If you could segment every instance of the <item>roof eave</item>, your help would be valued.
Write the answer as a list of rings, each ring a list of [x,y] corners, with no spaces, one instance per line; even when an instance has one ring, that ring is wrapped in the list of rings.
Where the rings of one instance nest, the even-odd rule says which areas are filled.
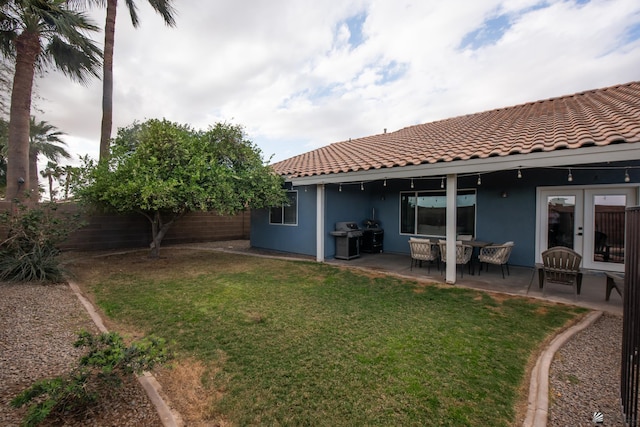
[[[631,160],[640,160],[640,143],[619,143],[606,146],[594,146],[572,149],[563,149],[544,152],[498,156],[480,159],[461,160],[399,167],[375,169],[299,177],[285,177],[286,181],[296,186],[307,185],[356,182],[400,178],[444,176],[454,174],[484,173],[521,168],[523,169],[545,167],[552,167]]]

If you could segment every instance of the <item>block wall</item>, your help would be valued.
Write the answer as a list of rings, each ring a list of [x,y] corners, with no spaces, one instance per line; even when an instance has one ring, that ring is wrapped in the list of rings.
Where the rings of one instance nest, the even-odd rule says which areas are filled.
[[[151,227],[149,221],[140,214],[112,214],[91,213],[82,215],[84,226],[70,235],[62,248],[72,250],[104,250],[124,248],[147,247],[151,240]],[[215,212],[194,212],[186,215],[174,223],[163,240],[162,245],[244,239],[249,239],[250,221],[250,212],[246,211],[232,216],[228,215],[220,215]],[[60,204],[60,211],[76,212],[80,209],[74,204]],[[11,205],[9,201],[0,201],[0,212],[10,211]],[[0,239],[4,239],[8,231],[5,227],[0,225]]]

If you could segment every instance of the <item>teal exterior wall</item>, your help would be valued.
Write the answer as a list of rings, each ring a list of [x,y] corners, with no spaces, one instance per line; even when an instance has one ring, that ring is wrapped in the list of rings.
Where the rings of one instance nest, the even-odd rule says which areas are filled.
[[[519,180],[515,170],[482,174],[482,184],[477,186],[477,175],[458,177],[458,189],[473,189],[477,190],[476,209],[476,239],[498,243],[514,240],[515,244],[510,260],[511,265],[533,266],[535,262],[536,212],[536,188],[541,187],[566,186],[588,186],[624,183],[624,166],[640,166],[640,161],[626,163],[590,165],[588,170],[578,168],[572,170],[573,182],[567,182],[568,169],[524,169]],[[338,221],[356,221],[361,227],[363,220],[376,218],[384,229],[384,252],[409,254],[408,240],[410,235],[400,233],[400,191],[440,190],[441,178],[425,179],[415,178],[413,190],[410,179],[388,180],[386,187],[383,180],[365,183],[362,191],[359,183],[343,184],[341,192],[337,184],[326,184],[325,219],[325,258],[332,258],[335,253],[335,240],[330,234]],[[316,186],[308,186],[307,191],[297,186],[299,211],[297,226],[268,225],[268,210],[252,211],[251,230],[251,244],[255,247],[315,256],[316,244]],[[632,184],[640,182],[640,169],[628,169]],[[508,197],[501,197],[504,191]]]
[[[286,253],[294,253],[315,256],[316,252],[316,186],[307,186],[293,189],[298,192],[298,225],[269,224],[269,209],[252,210],[251,217],[250,240],[253,247],[278,251]]]

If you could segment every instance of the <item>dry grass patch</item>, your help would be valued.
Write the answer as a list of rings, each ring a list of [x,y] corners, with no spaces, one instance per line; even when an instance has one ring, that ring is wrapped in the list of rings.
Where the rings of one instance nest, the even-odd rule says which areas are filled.
[[[162,390],[175,409],[180,413],[185,425],[198,427],[218,426],[222,427],[232,425],[222,417],[218,418],[212,413],[211,408],[215,407],[215,403],[222,397],[222,390],[215,387],[215,375],[220,369],[208,367],[201,361],[190,358],[181,360],[170,366],[157,367],[153,373],[162,385]]]

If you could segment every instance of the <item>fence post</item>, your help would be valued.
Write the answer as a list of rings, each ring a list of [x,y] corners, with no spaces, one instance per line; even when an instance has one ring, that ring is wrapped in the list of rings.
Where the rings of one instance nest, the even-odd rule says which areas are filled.
[[[623,312],[623,332],[620,392],[623,412],[626,424],[631,427],[638,427],[638,397],[640,377],[640,245],[640,207],[626,208],[626,229],[625,268]]]

